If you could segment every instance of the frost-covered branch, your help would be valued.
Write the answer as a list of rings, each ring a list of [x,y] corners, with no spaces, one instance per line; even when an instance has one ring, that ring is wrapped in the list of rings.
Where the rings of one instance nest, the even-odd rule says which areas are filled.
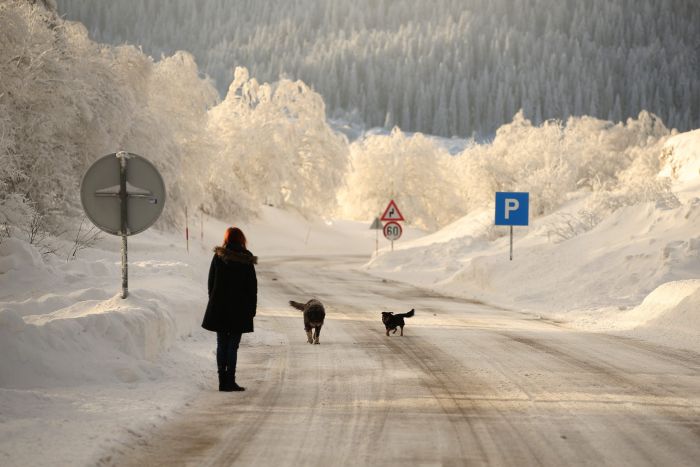
[[[86,218],[82,216],[78,229],[74,238],[73,244],[65,261],[70,261],[76,258],[78,253],[82,250],[93,247],[102,237],[102,232],[98,228],[91,224],[86,227]]]

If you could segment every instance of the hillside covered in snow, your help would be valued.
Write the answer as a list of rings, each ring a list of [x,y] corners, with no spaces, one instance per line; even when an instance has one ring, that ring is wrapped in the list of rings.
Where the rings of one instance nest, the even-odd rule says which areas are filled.
[[[617,123],[646,110],[659,115],[667,125],[683,131],[700,126],[700,62],[696,51],[700,42],[700,11],[695,0],[280,0],[262,2],[253,0],[169,0],[166,7],[160,0],[101,1],[57,0],[60,13],[85,24],[94,40],[119,45],[125,43],[140,45],[154,58],[184,50],[192,52],[202,70],[214,79],[221,95],[226,95],[233,67],[244,66],[260,81],[274,82],[283,77],[302,80],[324,97],[329,116],[349,115],[369,126],[386,126],[450,137],[490,136],[520,109],[536,124],[552,118],[566,121],[567,117],[588,115]]]

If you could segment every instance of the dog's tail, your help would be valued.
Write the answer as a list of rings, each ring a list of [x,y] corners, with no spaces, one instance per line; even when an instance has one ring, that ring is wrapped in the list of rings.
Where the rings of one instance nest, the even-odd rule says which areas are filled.
[[[414,309],[412,309],[408,312],[403,314],[394,315],[398,317],[403,317],[408,318],[413,317],[415,313]]]
[[[289,303],[290,306],[297,309],[301,311],[304,311],[305,307],[305,304],[293,301],[290,300]]]

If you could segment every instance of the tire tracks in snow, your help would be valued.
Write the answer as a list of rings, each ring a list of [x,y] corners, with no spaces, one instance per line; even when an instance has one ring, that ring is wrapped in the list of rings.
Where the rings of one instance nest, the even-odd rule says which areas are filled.
[[[259,396],[255,395],[250,400],[242,399],[240,403],[263,409],[253,415],[249,421],[247,416],[243,429],[239,428],[240,424],[236,423],[235,429],[230,431],[223,436],[223,441],[216,446],[217,450],[210,454],[202,465],[210,466],[225,465],[233,465],[246,447],[271,415],[282,392],[283,384],[289,362],[289,347],[284,345],[284,351],[280,355],[276,355],[269,370],[269,376],[264,379],[269,384]],[[256,394],[253,390],[248,394]]]

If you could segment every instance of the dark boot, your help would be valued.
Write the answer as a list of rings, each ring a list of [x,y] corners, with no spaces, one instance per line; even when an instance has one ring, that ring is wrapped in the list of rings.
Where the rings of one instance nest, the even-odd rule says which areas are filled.
[[[219,391],[226,391],[226,375],[224,370],[219,370],[218,374],[219,386]]]
[[[226,373],[225,380],[225,391],[230,392],[234,392],[245,391],[245,388],[238,385],[235,381],[235,372],[230,372],[230,371]]]

